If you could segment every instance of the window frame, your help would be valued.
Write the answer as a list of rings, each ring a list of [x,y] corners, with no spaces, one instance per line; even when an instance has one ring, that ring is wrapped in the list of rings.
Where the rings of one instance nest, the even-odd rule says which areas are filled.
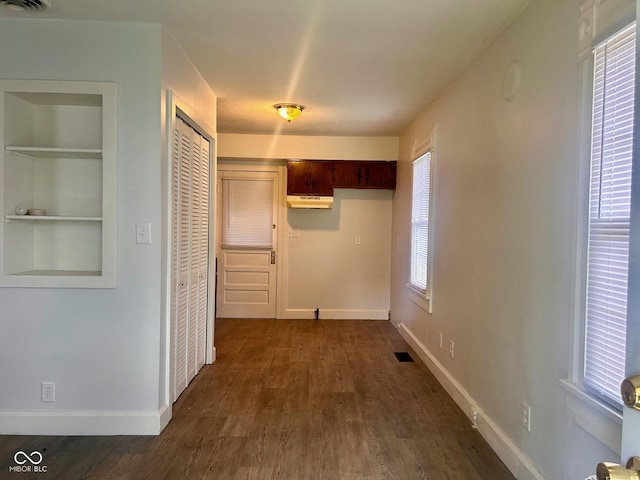
[[[594,32],[587,51],[584,47],[579,52],[579,64],[581,68],[580,115],[579,173],[578,178],[575,231],[576,246],[574,286],[575,298],[572,316],[574,320],[573,333],[573,349],[568,382],[562,383],[578,398],[582,397],[592,399],[586,403],[598,409],[601,413],[618,418],[622,409],[622,404],[618,404],[605,396],[599,395],[597,391],[585,384],[585,377],[587,338],[587,287],[590,214],[590,203],[592,164],[592,137],[593,121],[595,61],[595,50],[600,45],[635,23],[635,17],[622,17],[619,21],[610,23],[607,31]],[[583,393],[576,396],[578,391]]]
[[[411,301],[430,314],[433,312],[434,260],[434,231],[435,191],[435,176],[437,159],[436,148],[436,136],[437,126],[434,126],[431,131],[429,137],[420,141],[414,141],[411,154],[411,185],[409,239],[409,278],[406,285],[408,290],[408,297]],[[425,291],[412,283],[413,259],[411,245],[413,241],[413,200],[415,163],[427,154],[430,154],[430,169],[429,196],[427,226],[428,230],[427,237],[427,283]]]
[[[621,289],[607,290],[624,301],[624,311],[620,310],[624,317],[614,314],[607,314],[597,313],[605,305],[608,311],[612,308],[610,300],[596,300],[597,295],[589,295],[589,288],[585,287],[585,334],[583,357],[583,363],[581,371],[583,388],[614,408],[621,410],[623,405],[619,395],[619,385],[612,386],[610,379],[616,377],[608,372],[615,369],[616,350],[610,347],[614,343],[622,344],[622,355],[618,360],[622,362],[622,372],[618,383],[624,379],[624,365],[626,353],[627,322],[628,316],[627,305],[629,280],[628,276],[631,214],[621,216],[616,214],[618,208],[612,209],[611,205],[614,198],[623,193],[627,176],[619,177],[614,181],[604,184],[602,179],[603,173],[598,177],[600,181],[595,193],[599,195],[599,200],[593,201],[594,190],[594,172],[601,171],[605,168],[610,169],[609,174],[613,176],[618,167],[614,167],[618,154],[605,154],[605,136],[603,132],[613,125],[605,123],[604,119],[608,116],[605,107],[608,103],[605,93],[612,84],[607,79],[607,74],[611,73],[605,64],[601,72],[602,77],[601,92],[603,105],[601,115],[597,123],[594,114],[593,131],[600,124],[598,137],[599,141],[591,139],[590,189],[588,225],[587,232],[587,258],[585,275],[583,281],[588,285],[591,268],[606,267],[609,271],[616,264],[615,260],[599,260],[591,263],[590,244],[593,236],[605,235],[609,238],[607,246],[616,250],[626,241],[626,283],[623,294]],[[600,51],[602,62],[607,62],[608,43],[621,37],[629,39],[634,59],[633,78],[631,87],[635,89],[635,51],[637,30],[635,21],[614,32],[593,48],[595,53]],[[616,327],[611,328],[610,324],[617,325],[624,325],[624,338],[617,342],[614,334],[599,335],[589,341],[589,332],[591,327],[595,331],[601,330],[601,326],[606,326],[608,332]],[[598,362],[588,362],[589,352],[593,354],[594,350],[588,350],[589,346],[595,348],[598,338],[605,337],[607,342],[607,350],[611,350],[614,354],[597,354]],[[632,136],[627,147],[629,194],[628,210],[631,206],[630,194],[631,172],[633,161],[633,124],[631,128]],[[607,136],[607,143],[612,147],[615,143],[617,151],[621,146],[624,150],[624,142],[620,142],[619,138],[624,132],[624,126],[617,130],[613,138]],[[613,281],[612,276],[598,275],[599,285],[610,285]],[[595,313],[593,320],[589,320],[590,305]],[[619,109],[619,102],[624,99],[628,97],[618,97],[615,103]],[[594,153],[593,148],[597,142],[600,152]],[[608,194],[611,198],[603,197],[613,187],[613,192]],[[613,122],[617,124],[621,118],[617,116]],[[598,157],[598,166],[594,168],[594,161]],[[594,97],[596,86],[595,81],[592,89]],[[590,366],[594,373],[586,374]],[[617,81],[613,79],[613,84],[618,87]],[[595,206],[598,212],[594,215],[593,211]],[[603,383],[597,380],[602,375]],[[632,92],[632,101],[636,95]],[[633,112],[630,119],[633,123]],[[597,71],[594,67],[594,77]],[[594,53],[594,60],[598,59]],[[620,255],[616,253],[613,258]],[[614,277],[622,273],[618,272]],[[595,216],[598,220],[594,221]]]

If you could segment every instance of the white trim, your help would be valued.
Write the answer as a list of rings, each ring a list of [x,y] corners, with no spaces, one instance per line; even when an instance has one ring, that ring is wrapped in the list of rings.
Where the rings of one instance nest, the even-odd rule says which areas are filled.
[[[162,409],[155,411],[24,411],[0,411],[0,435],[45,435],[62,436],[79,435],[83,436],[90,435],[158,435],[170,419],[171,409],[165,405]]]
[[[580,387],[569,380],[561,379],[560,384],[570,395],[566,396],[567,409],[569,420],[583,429],[600,442],[616,453],[621,454],[622,422],[622,415],[585,392]]]
[[[577,29],[577,48],[578,62],[591,55],[592,47],[600,42],[609,35],[635,20],[635,0],[586,0],[580,4]]]
[[[517,479],[532,480],[545,480],[544,476],[537,470],[530,459],[516,445],[494,420],[487,415],[478,405],[473,398],[464,388],[444,367],[403,323],[399,323],[397,327],[401,335],[414,350],[455,402],[462,409],[473,424],[475,414],[477,419],[476,424],[478,431],[510,471]]]
[[[159,413],[159,431],[161,432],[168,425],[172,418],[172,404],[165,404],[160,408]]]
[[[211,357],[209,358],[207,358],[207,364],[212,364],[216,361],[217,357],[217,350],[215,346],[214,346],[211,352]]]
[[[374,310],[342,309],[327,309],[319,308],[319,318],[322,319],[345,320],[388,320],[389,316],[389,310]],[[315,319],[315,309],[287,309],[285,313],[285,319]]]
[[[407,290],[407,295],[410,301],[411,301],[422,309],[428,313],[432,314],[432,299],[423,292],[416,289],[410,284],[406,284]]]
[[[217,176],[221,177],[223,173],[270,172],[276,174],[278,183],[277,206],[278,216],[275,220],[277,225],[276,244],[277,259],[276,264],[276,318],[292,318],[287,316],[285,304],[287,287],[286,282],[288,243],[286,232],[287,228],[286,183],[286,165],[283,160],[267,160],[256,162],[252,160],[233,159],[219,159],[217,163]],[[219,255],[221,242],[219,231],[213,243],[215,255]],[[220,205],[217,205],[215,215],[215,224],[218,225],[220,221]],[[215,195],[218,196],[218,184],[216,180]],[[214,291],[214,299],[218,293]]]
[[[429,136],[419,140],[415,138],[412,147],[411,155],[412,163],[412,191],[413,185],[414,165],[417,160],[428,152],[431,152],[430,165],[430,182],[429,191],[430,201],[428,219],[427,286],[427,291],[424,295],[424,299],[420,298],[421,292],[411,285],[411,277],[407,285],[410,289],[409,299],[414,303],[430,314],[433,312],[434,270],[435,218],[436,204],[436,183],[435,178],[438,159],[437,138],[438,123],[432,126]],[[413,231],[410,236],[412,239]]]

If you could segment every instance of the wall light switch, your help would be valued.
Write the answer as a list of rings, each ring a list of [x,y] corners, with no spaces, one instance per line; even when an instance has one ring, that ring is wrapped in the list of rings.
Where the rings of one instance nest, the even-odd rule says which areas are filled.
[[[136,222],[136,244],[151,244],[151,239],[150,232],[151,224],[146,222]]]
[[[356,235],[354,239],[354,244],[356,245],[360,245],[361,243],[361,239],[360,235]]]

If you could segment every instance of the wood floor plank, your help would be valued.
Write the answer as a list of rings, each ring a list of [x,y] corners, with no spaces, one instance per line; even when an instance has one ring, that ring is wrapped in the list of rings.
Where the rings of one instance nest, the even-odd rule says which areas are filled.
[[[50,437],[0,436],[0,479],[7,473],[16,451],[41,451],[48,467],[47,479],[126,480],[413,480],[510,480],[514,479],[433,376],[388,321],[279,320],[244,320],[216,319],[217,362],[203,368],[174,405],[172,421],[159,437]],[[415,361],[399,363],[393,352],[408,351]],[[19,474],[21,480],[42,479],[42,474]]]

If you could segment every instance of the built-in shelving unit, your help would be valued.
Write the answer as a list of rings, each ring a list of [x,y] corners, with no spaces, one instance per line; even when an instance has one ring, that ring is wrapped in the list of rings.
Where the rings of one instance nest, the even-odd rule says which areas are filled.
[[[3,190],[0,196],[0,207],[5,219],[0,224],[0,286],[31,287],[73,287],[110,288],[116,285],[116,85],[111,83],[40,81],[10,81],[0,81],[0,155],[0,180]],[[29,209],[44,209],[45,215],[20,214]]]
[[[5,219],[8,221],[78,221],[101,222],[103,217],[92,217],[70,216],[59,216],[47,215],[43,216],[37,215],[5,215]]]
[[[22,154],[30,157],[39,158],[75,158],[98,159],[102,159],[102,149],[67,149],[63,148],[41,147],[11,146],[6,146],[5,150],[10,153]]]

